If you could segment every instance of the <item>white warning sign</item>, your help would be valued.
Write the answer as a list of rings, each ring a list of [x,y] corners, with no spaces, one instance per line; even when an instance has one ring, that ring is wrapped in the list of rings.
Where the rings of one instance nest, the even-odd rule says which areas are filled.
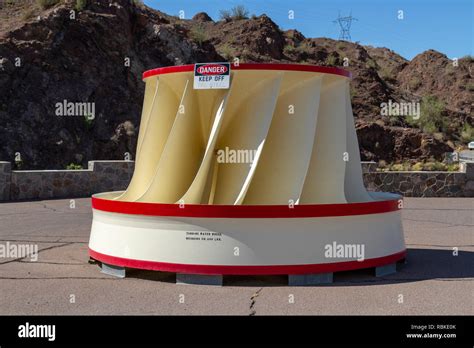
[[[230,84],[230,63],[196,63],[194,70],[194,89],[228,89]]]

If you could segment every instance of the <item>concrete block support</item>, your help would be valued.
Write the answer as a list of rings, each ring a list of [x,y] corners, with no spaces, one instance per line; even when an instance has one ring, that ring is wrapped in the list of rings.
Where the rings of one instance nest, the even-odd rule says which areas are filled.
[[[125,278],[126,273],[125,268],[120,267],[118,266],[110,265],[103,263],[102,262],[101,272],[105,274],[120,278]]]
[[[223,275],[206,275],[190,274],[186,274],[176,273],[176,284],[193,285],[204,285],[223,286]]]
[[[320,274],[314,274],[292,275],[288,275],[288,285],[293,286],[303,286],[314,285],[329,284],[333,282],[333,273],[322,273]]]
[[[381,266],[375,268],[375,273],[376,277],[381,277],[395,273],[396,273],[396,263],[392,263],[387,265]]]

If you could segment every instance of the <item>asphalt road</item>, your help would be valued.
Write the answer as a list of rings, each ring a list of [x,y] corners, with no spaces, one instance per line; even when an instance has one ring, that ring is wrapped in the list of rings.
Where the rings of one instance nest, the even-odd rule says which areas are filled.
[[[375,278],[370,270],[336,273],[334,284],[309,287],[288,287],[286,277],[232,277],[225,279],[224,287],[177,285],[173,274],[133,270],[128,273],[126,279],[118,279],[100,273],[99,266],[88,263],[87,246],[91,222],[90,199],[76,199],[72,209],[70,200],[57,200],[11,203],[0,203],[0,243],[35,244],[40,250],[38,260],[7,258],[0,258],[0,315],[19,314],[29,315],[46,314],[221,314],[254,315],[277,314],[392,314],[423,315],[474,314],[474,199],[470,198],[406,198],[403,213],[403,222],[408,253],[408,263],[399,267],[399,273],[381,278]],[[453,248],[459,248],[458,256],[453,255]]]

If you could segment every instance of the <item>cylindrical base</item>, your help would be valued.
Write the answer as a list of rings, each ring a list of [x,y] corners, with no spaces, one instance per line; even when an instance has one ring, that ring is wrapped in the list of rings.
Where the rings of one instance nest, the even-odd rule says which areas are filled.
[[[183,207],[181,212],[177,205],[162,205],[147,203],[120,202],[102,198],[100,194],[93,198],[93,222],[89,246],[91,257],[111,265],[134,268],[193,274],[226,275],[316,274],[382,266],[405,258],[405,247],[400,213],[397,203],[398,196],[386,194],[377,194],[378,202],[335,205],[332,215],[330,205],[296,206],[288,209],[286,217],[279,206],[270,206],[260,217],[239,217],[232,213],[217,217],[205,213],[208,206]],[[272,216],[271,209],[279,211],[279,216]],[[196,217],[196,209],[203,212],[202,217]],[[137,210],[135,204],[147,205]],[[253,210],[252,216],[259,212],[259,207]],[[308,217],[304,209],[314,212]],[[320,216],[322,210],[326,216]]]

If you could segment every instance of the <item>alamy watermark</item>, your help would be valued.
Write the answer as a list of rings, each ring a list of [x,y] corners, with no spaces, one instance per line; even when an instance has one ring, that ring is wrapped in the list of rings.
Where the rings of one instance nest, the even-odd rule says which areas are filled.
[[[55,325],[43,325],[31,324],[27,321],[24,325],[19,325],[18,330],[18,338],[46,338],[50,341],[55,341],[56,334],[56,329]]]
[[[409,116],[416,120],[420,118],[420,102],[403,102],[405,101],[398,102],[394,102],[390,99],[386,104],[386,102],[380,103],[381,113],[380,111],[381,116]]]
[[[253,163],[254,159],[256,158],[257,150],[241,149],[236,150],[234,149],[230,149],[229,147],[225,147],[225,149],[221,149],[217,150],[217,163]]]
[[[15,258],[13,259],[21,258],[25,258],[30,257],[30,261],[36,262],[38,259],[38,244],[15,244],[8,242],[4,244],[0,244],[0,258]]]
[[[325,252],[324,254],[326,258],[338,258],[351,259],[355,259],[360,262],[365,260],[365,244],[339,244],[335,241],[331,244],[326,244],[324,248]]]
[[[65,100],[61,102],[57,102],[55,105],[55,112],[56,116],[82,116],[87,118],[92,121],[95,117],[95,102],[72,102]]]

